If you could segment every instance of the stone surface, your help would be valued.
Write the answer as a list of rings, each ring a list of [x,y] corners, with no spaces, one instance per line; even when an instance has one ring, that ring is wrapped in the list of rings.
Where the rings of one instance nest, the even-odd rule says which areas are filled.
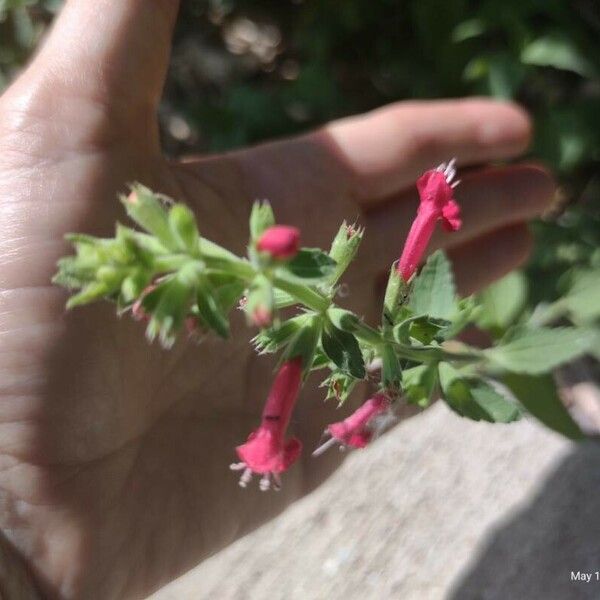
[[[578,447],[527,420],[507,426],[476,423],[455,417],[441,402],[432,409],[403,423],[367,450],[355,452],[327,483],[272,522],[234,544],[156,594],[154,600],[216,599],[223,600],[339,600],[391,599],[414,600],[506,600],[575,600],[600,597],[600,582],[571,583],[570,571],[600,571],[600,512],[597,508],[600,489],[600,447],[589,443]]]

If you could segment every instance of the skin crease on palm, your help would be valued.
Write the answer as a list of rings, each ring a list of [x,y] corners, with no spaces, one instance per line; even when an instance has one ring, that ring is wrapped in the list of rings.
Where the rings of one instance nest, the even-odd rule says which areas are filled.
[[[155,115],[169,56],[171,33],[178,9],[176,0],[68,0],[51,34],[30,66],[0,99],[0,538],[0,580],[7,597],[35,597],[34,586],[45,597],[104,599],[144,597],[273,515],[324,480],[340,461],[335,452],[313,460],[309,456],[326,423],[340,418],[310,381],[302,394],[290,429],[306,443],[303,459],[284,476],[284,490],[277,494],[239,488],[227,465],[235,459],[234,449],[256,425],[272,374],[273,360],[252,356],[248,332],[237,315],[234,338],[226,342],[208,338],[199,346],[181,341],[170,353],[145,343],[142,326],[128,318],[117,319],[113,306],[101,303],[65,314],[66,292],[49,284],[58,258],[69,252],[62,235],[73,230],[108,236],[122,213],[115,195],[136,179],[195,208],[202,233],[241,254],[247,241],[247,220],[253,199],[270,198],[279,221],[300,226],[305,244],[327,247],[341,220],[357,218],[368,229],[359,258],[348,274],[350,296],[340,300],[375,323],[382,275],[398,254],[416,207],[414,180],[424,170],[454,156],[469,169],[456,193],[465,217],[460,233],[435,237],[433,246],[447,245],[462,292],[473,292],[526,260],[531,244],[525,223],[547,209],[554,191],[551,177],[536,166],[484,167],[489,163],[515,158],[527,148],[531,129],[526,114],[513,105],[481,99],[401,103],[326,126],[317,132],[225,155],[170,163],[161,156]]]

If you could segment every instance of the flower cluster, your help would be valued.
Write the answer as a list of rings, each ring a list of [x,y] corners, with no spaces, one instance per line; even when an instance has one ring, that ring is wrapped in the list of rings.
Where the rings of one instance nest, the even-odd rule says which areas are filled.
[[[354,413],[325,427],[324,441],[314,452],[315,457],[331,447],[365,448],[393,418],[396,405],[401,401],[425,407],[439,394],[457,414],[476,420],[507,423],[521,416],[520,404],[532,407],[532,412],[558,430],[559,400],[545,413],[528,399],[548,392],[548,379],[538,375],[587,350],[596,339],[586,338],[578,328],[535,328],[530,324],[503,333],[492,319],[496,344],[485,351],[453,340],[467,324],[481,325],[479,298],[457,298],[451,265],[441,250],[433,253],[420,268],[438,220],[448,232],[461,228],[460,210],[454,196],[456,170],[454,160],[424,173],[416,183],[421,202],[398,261],[391,266],[379,326],[370,326],[358,315],[335,304],[342,297],[340,280],[356,255],[365,231],[355,224],[342,223],[328,251],[300,247],[300,232],[296,227],[276,224],[270,204],[256,201],[251,211],[247,257],[240,257],[200,235],[194,215],[187,206],[169,200],[138,184],[121,202],[137,229],[118,224],[114,237],[106,239],[82,234],[68,234],[76,254],[60,259],[54,282],[75,291],[66,304],[69,308],[104,299],[115,302],[119,314],[129,313],[145,327],[148,340],[169,349],[181,333],[198,342],[212,331],[223,339],[231,336],[230,312],[237,306],[245,313],[248,324],[259,329],[252,343],[260,354],[279,353],[279,366],[257,426],[236,450],[239,461],[230,467],[241,472],[240,485],[246,488],[254,475],[260,476],[260,490],[279,489],[282,475],[301,457],[302,442],[286,434],[304,381],[311,374],[326,373],[321,385],[327,389],[326,397],[344,405],[358,384],[369,389],[369,398]],[[559,430],[574,438],[581,433],[563,414]],[[510,388],[521,404],[502,391]]]

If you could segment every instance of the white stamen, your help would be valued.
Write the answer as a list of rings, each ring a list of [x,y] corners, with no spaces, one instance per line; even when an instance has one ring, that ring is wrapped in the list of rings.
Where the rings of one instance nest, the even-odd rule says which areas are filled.
[[[259,487],[261,491],[268,491],[270,488],[271,483],[270,478],[268,473],[261,478],[259,483]]]
[[[246,488],[248,484],[252,479],[253,474],[251,469],[248,468],[247,467],[240,478],[239,483],[240,488],[241,487]]]
[[[242,470],[246,468],[246,463],[242,462],[238,462],[240,463],[234,463],[230,464],[229,468],[233,471],[237,471]]]
[[[277,473],[272,473],[273,485],[273,489],[276,491],[280,491],[282,486],[281,478],[279,474]]]
[[[317,457],[324,453],[326,451],[337,443],[336,439],[332,437],[320,446],[315,449],[312,454],[313,457]]]
[[[451,184],[451,188],[456,188],[461,182],[461,180],[457,180]]]

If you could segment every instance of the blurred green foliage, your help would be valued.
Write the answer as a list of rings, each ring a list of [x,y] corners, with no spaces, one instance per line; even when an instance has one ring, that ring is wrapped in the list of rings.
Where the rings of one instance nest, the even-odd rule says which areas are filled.
[[[450,97],[477,94],[513,99],[527,107],[534,117],[536,134],[531,154],[554,169],[561,184],[561,205],[555,215],[535,225],[538,246],[529,267],[529,304],[552,300],[565,292],[580,270],[600,274],[600,19],[598,0],[404,0],[310,0],[184,0],[176,32],[172,62],[160,115],[165,147],[170,154],[202,150],[222,150],[304,130],[337,117],[368,110],[399,99]],[[0,0],[0,80],[8,81],[30,53],[61,0]]]

